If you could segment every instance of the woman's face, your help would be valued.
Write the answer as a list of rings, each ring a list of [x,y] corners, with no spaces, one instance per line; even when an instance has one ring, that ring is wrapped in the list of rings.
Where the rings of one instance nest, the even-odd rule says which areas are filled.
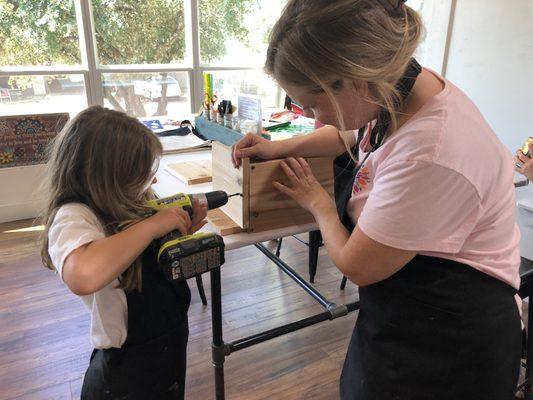
[[[339,105],[343,116],[345,130],[357,130],[376,118],[378,107],[369,101],[368,88],[367,84],[356,86],[355,82],[344,81],[340,90],[335,93],[335,98]],[[326,93],[315,93],[311,91],[306,87],[287,84],[282,85],[289,97],[302,106],[306,117],[313,118],[324,124],[331,125],[341,129],[342,125],[338,119],[336,111],[334,106]]]

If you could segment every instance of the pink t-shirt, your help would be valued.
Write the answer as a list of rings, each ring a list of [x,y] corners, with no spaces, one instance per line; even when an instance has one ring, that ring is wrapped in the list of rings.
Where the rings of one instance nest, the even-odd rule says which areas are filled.
[[[518,289],[520,257],[519,246],[520,234],[515,219],[515,204],[513,158],[496,136],[472,101],[450,82],[439,77],[445,86],[443,91],[431,99],[404,125],[370,156],[356,177],[348,209],[351,218],[367,236],[383,244],[396,248],[415,251],[419,254],[448,259],[469,265]],[[360,161],[369,149],[369,131],[360,145]]]

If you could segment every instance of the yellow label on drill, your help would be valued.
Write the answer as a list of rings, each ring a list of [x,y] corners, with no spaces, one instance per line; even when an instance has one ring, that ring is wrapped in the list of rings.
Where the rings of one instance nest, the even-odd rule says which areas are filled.
[[[165,242],[160,248],[158,254],[158,262],[161,255],[162,253],[167,249],[180,243],[190,240],[196,240],[204,238],[209,236],[213,236],[215,234],[211,233],[206,232],[202,233],[198,233],[191,235],[182,236],[178,238]]]
[[[191,197],[189,195],[180,193],[172,196],[151,200],[148,202],[148,206],[158,211],[165,208],[172,207],[189,207],[192,209],[193,206]]]

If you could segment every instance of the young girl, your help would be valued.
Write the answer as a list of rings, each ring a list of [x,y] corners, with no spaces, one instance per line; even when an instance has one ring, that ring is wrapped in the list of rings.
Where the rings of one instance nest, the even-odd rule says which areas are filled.
[[[195,232],[205,224],[206,208],[195,204],[193,218],[180,208],[165,209],[147,218],[151,210],[144,204],[153,197],[150,190],[162,151],[160,142],[149,130],[135,119],[122,113],[95,106],[84,110],[69,123],[55,141],[48,166],[48,202],[44,220],[46,225],[41,255],[45,266],[58,271],[62,279],[73,293],[79,296],[91,315],[91,338],[94,348],[83,384],[81,399],[184,399],[184,392],[188,330],[187,312],[190,301],[190,292],[186,282],[170,283],[156,269],[157,246],[154,240],[176,229],[185,234]]]

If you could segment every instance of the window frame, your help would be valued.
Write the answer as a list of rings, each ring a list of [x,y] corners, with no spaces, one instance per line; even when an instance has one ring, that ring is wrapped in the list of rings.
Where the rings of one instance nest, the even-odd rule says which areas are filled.
[[[104,95],[102,83],[102,74],[111,73],[138,73],[183,72],[187,73],[189,82],[189,95],[191,107],[191,115],[198,112],[203,101],[203,72],[208,71],[245,70],[260,70],[260,68],[238,66],[240,65],[219,67],[202,65],[200,58],[200,48],[198,0],[183,0],[184,6],[186,54],[183,64],[142,64],[120,65],[99,65],[95,37],[94,21],[92,13],[92,0],[73,0],[75,8],[81,58],[81,64],[70,66],[59,65],[55,66],[0,66],[0,76],[43,75],[79,74],[84,76],[85,90],[88,106],[97,105],[104,106]]]
[[[102,74],[109,73],[130,73],[187,72],[189,81],[189,94],[191,109],[191,114],[197,113],[203,102],[203,72],[208,71],[249,70],[262,71],[257,67],[246,67],[237,65],[225,66],[208,65],[202,64],[200,54],[199,0],[184,0],[185,35],[186,51],[184,62],[180,64],[148,64],[116,65],[99,65],[94,33],[94,24],[91,0],[72,0],[75,6],[81,58],[81,64],[72,66],[42,66],[6,67],[0,66],[0,76],[39,75],[80,74],[84,76],[85,89],[88,105],[104,105],[104,96],[102,84]],[[436,28],[428,37],[431,45],[428,50],[429,63],[445,76],[448,56],[453,27],[453,17],[457,0],[435,0],[435,6],[433,12]]]

